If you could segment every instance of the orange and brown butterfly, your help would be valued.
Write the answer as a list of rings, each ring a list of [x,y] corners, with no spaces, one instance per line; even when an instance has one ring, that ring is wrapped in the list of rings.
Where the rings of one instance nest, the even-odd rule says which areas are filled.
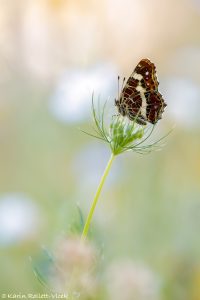
[[[164,111],[164,109],[167,105],[158,90],[159,83],[156,76],[156,69],[154,64],[148,59],[142,59],[137,65],[130,77],[129,77],[118,98],[115,102],[119,112],[123,116],[127,116],[131,120],[135,120],[138,124],[145,125],[147,124],[147,122],[154,124],[161,118]]]

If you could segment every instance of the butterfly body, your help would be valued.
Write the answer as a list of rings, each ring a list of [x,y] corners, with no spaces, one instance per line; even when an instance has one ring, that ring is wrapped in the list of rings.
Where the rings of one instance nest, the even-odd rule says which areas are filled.
[[[154,124],[162,117],[162,114],[166,105],[162,96],[158,91],[158,86],[159,84],[156,75],[156,71],[155,66],[150,60],[146,59],[142,59],[138,64],[129,78],[126,83],[120,95],[119,99],[114,102],[118,108],[119,113],[123,116],[127,116],[131,120],[135,120],[138,124],[145,125],[147,124],[147,122]]]

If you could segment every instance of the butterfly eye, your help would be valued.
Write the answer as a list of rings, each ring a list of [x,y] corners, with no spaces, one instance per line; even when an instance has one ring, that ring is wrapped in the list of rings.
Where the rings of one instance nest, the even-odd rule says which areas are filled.
[[[146,70],[145,75],[149,75],[149,72],[147,71]]]

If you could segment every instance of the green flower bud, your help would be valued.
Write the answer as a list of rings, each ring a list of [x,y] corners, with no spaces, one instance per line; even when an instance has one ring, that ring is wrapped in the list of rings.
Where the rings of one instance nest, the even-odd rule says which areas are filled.
[[[118,155],[124,152],[132,150],[133,151],[142,154],[148,153],[157,148],[160,147],[160,142],[167,136],[168,136],[171,131],[161,138],[155,142],[148,144],[147,145],[147,141],[150,137],[155,129],[156,125],[141,125],[137,124],[136,120],[132,121],[125,117],[121,116],[113,116],[109,125],[105,125],[105,103],[103,107],[97,112],[92,98],[92,111],[95,124],[96,128],[95,130],[95,134],[84,132],[90,135],[104,141],[109,144],[111,150],[114,155]]]

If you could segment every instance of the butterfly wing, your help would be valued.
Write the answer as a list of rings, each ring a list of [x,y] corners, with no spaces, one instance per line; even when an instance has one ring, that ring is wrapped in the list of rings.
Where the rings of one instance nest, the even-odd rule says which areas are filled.
[[[158,87],[159,83],[157,79],[155,66],[150,60],[146,59],[142,59],[138,64],[132,74],[132,75],[134,79],[134,76],[140,79],[140,83],[146,90],[147,91],[158,91]],[[136,74],[138,75],[135,75]]]
[[[161,94],[157,91],[153,91],[151,92],[147,92],[145,96],[146,96],[147,101],[146,112],[146,120],[151,123],[153,124],[157,123],[157,122],[160,118],[161,120],[162,114],[164,111],[165,106],[166,108],[166,104],[163,99]]]
[[[126,115],[130,120],[136,120],[137,123],[144,125],[148,122],[154,124],[161,118],[163,110],[166,105],[161,95],[158,91],[158,86],[159,84],[156,75],[156,69],[154,64],[150,60],[146,59],[142,59],[138,64],[131,75],[128,79],[121,93],[119,101],[117,101],[118,110],[122,115]]]

